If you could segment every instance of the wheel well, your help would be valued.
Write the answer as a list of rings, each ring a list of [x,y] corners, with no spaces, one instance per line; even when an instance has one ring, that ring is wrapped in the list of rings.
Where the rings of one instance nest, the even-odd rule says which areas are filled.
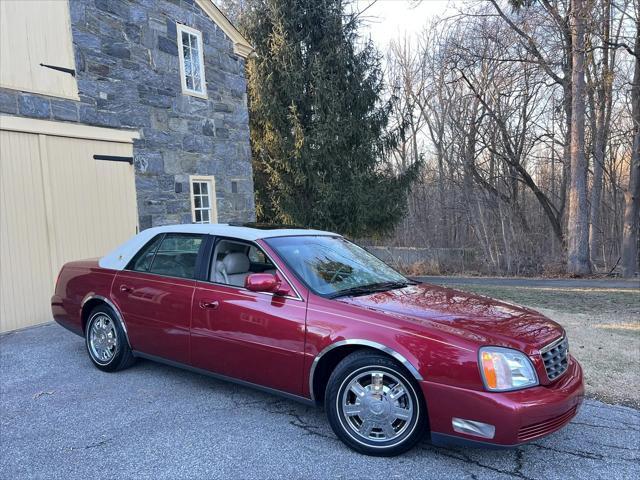
[[[369,346],[357,345],[345,345],[332,349],[322,356],[313,373],[313,397],[317,403],[322,404],[324,401],[325,390],[330,376],[333,371],[340,362],[349,355],[357,351],[365,350],[386,356],[396,362],[398,361],[392,356],[381,350]]]
[[[92,298],[85,303],[82,307],[81,314],[81,322],[83,334],[86,330],[86,326],[89,316],[89,315],[94,308],[100,305],[107,305],[107,303],[102,300],[98,298]]]

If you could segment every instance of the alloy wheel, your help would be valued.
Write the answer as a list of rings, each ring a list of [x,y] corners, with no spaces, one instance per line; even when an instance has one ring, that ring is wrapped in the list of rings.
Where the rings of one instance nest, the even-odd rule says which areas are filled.
[[[408,428],[414,415],[414,403],[409,391],[409,387],[398,377],[386,371],[378,370],[367,370],[352,378],[343,392],[340,404],[340,411],[345,425],[357,436],[369,442],[388,442],[399,438]]]
[[[114,322],[110,317],[103,313],[97,313],[91,320],[90,324],[89,339],[89,344],[91,355],[98,363],[105,364],[110,362],[116,354],[118,343],[117,334]]]

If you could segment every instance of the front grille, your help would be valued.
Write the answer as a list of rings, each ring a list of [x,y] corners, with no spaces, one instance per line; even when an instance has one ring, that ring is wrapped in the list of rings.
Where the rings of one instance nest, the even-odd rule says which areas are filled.
[[[569,346],[566,336],[555,341],[541,350],[541,354],[549,381],[553,380],[562,375],[568,369],[568,356]]]
[[[523,442],[528,441],[548,434],[560,428],[569,422],[574,417],[577,412],[577,405],[565,413],[549,420],[526,426],[520,428],[518,434],[518,441]]]

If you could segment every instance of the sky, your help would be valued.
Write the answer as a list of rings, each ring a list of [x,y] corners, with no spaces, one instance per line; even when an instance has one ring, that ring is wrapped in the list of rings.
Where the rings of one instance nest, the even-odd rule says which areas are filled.
[[[404,37],[405,33],[411,36],[420,32],[422,28],[429,19],[435,16],[441,16],[455,12],[453,2],[449,0],[424,0],[420,2],[404,0],[378,0],[372,5],[373,0],[356,0],[356,7],[360,11],[371,5],[362,16],[365,21],[362,27],[362,34],[371,36],[381,52],[385,52],[391,40]]]

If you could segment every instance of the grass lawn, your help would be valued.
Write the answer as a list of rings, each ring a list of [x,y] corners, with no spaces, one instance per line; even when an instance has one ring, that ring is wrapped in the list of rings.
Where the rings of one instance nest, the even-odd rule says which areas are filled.
[[[520,304],[526,305],[535,308],[544,308],[556,310],[568,313],[587,314],[611,314],[620,313],[626,315],[635,315],[640,317],[640,294],[639,290],[619,289],[553,288],[500,286],[488,285],[451,285],[455,288],[470,291]]]
[[[604,401],[640,408],[640,292],[636,290],[520,287],[484,285],[451,285],[451,287],[481,294],[534,308],[563,326],[568,334],[571,352],[580,362],[584,369],[587,394]]]

